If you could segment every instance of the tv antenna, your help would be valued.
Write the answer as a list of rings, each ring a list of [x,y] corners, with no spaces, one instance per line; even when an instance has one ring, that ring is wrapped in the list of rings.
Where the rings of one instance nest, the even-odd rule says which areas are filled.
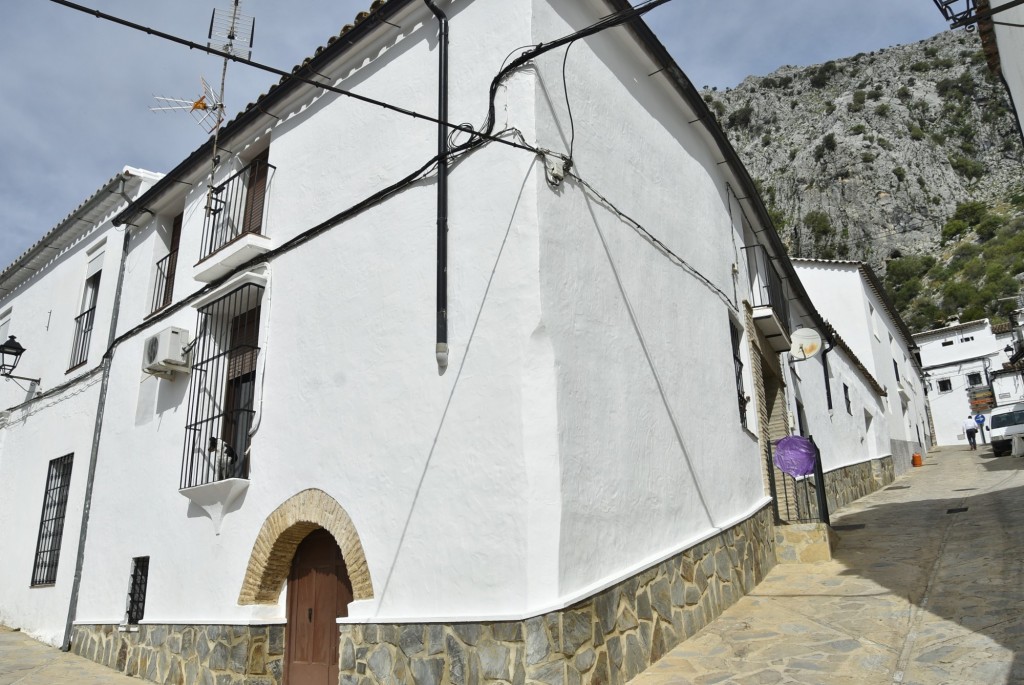
[[[202,79],[202,93],[196,99],[185,99],[154,96],[160,106],[150,107],[151,111],[188,111],[207,133],[214,133],[213,164],[214,170],[219,162],[217,142],[221,125],[225,120],[224,98],[227,68],[230,59],[224,56],[219,91],[215,92],[206,81]],[[251,59],[255,19],[241,13],[241,0],[233,0],[230,9],[214,9],[211,16],[207,46],[232,56],[247,59]]]

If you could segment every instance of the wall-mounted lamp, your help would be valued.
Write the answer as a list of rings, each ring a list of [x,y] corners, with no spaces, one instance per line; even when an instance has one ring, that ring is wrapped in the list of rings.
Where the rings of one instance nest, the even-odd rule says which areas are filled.
[[[41,379],[36,379],[17,376],[12,374],[25,350],[25,348],[18,342],[13,334],[8,340],[0,344],[0,376],[8,378],[26,381],[39,384]]]

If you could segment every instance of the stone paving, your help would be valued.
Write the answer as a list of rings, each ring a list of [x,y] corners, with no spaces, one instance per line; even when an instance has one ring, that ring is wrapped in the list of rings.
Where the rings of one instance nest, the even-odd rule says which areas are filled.
[[[987,685],[1024,683],[1024,459],[994,458],[989,448],[973,452],[956,447],[933,450],[923,464],[889,486],[848,506],[831,519],[841,539],[832,561],[777,566],[751,594],[745,597],[715,621],[630,682],[634,685],[679,685],[800,683],[818,685],[868,684],[935,685]]]
[[[105,667],[69,653],[64,652],[30,638],[22,633],[0,626],[0,685],[139,685],[139,680],[120,675]]]

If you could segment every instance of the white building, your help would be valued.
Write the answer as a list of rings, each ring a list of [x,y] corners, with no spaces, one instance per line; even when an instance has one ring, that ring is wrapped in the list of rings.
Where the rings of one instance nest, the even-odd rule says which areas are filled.
[[[31,251],[8,271],[39,267],[31,290],[10,287],[0,306],[28,350],[17,372],[49,377],[39,313],[48,308],[70,322],[102,249],[105,267],[95,320],[111,324],[102,348],[95,342],[61,394],[3,396],[11,413],[0,444],[0,498],[6,519],[0,620],[125,672],[162,683],[237,676],[253,682],[337,682],[345,675],[383,682],[497,679],[554,683],[567,676],[618,681],[632,676],[752,588],[776,560],[769,441],[789,427],[780,356],[796,326],[825,327],[800,285],[749,177],[698,93],[626,2],[483,1],[461,4],[380,0],[297,70],[363,100],[286,78],[222,129],[218,165],[208,141],[160,180],[147,176],[112,223],[70,256],[37,266]],[[803,402],[831,473],[855,466],[869,489],[880,482],[860,465],[880,458],[886,438],[851,409],[841,420],[847,433],[827,437],[825,378],[811,363]],[[52,582],[34,582],[32,544],[39,510],[59,512],[65,533]],[[880,413],[880,386],[850,345],[835,353],[832,371],[866,412]],[[451,14],[447,121],[478,121],[479,131],[449,131],[421,118],[438,110],[440,10]],[[73,466],[69,493],[49,492],[47,469],[67,454]],[[366,100],[400,103],[402,112]]]
[[[1003,366],[1010,359],[1006,349],[1010,342],[1010,330],[1008,326],[993,327],[987,318],[915,334],[914,339],[919,347],[923,367],[926,374],[938,445],[967,445],[967,439],[963,429],[963,424],[968,415],[987,414],[993,406],[1020,401],[1019,372],[1003,372]],[[986,431],[978,436],[981,441],[986,441]]]
[[[125,243],[128,232],[115,230],[110,219],[160,177],[128,167],[107,182],[0,274],[0,331],[5,339],[14,334],[27,349],[23,361],[0,386],[3,426],[0,441],[0,518],[3,522],[4,563],[0,564],[0,623],[25,627],[31,635],[54,644],[63,639],[81,538],[83,505],[89,485],[90,457],[98,407],[106,385],[104,354],[114,336],[116,301],[123,289],[119,275],[128,264]]]
[[[915,356],[917,350],[911,334],[888,298],[881,283],[870,267],[859,262],[800,259],[794,261],[794,266],[816,307],[848,344],[853,353],[861,360],[870,374],[885,391],[884,412],[893,464],[898,475],[910,467],[913,452],[925,454],[931,431],[928,419],[927,399],[919,360]]]

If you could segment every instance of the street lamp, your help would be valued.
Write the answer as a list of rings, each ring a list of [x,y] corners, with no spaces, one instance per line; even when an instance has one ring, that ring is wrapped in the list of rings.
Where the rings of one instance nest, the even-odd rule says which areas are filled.
[[[27,378],[11,374],[17,366],[25,349],[20,343],[18,343],[15,336],[11,335],[4,343],[0,344],[0,376],[7,378],[21,380],[40,384],[40,379]]]

